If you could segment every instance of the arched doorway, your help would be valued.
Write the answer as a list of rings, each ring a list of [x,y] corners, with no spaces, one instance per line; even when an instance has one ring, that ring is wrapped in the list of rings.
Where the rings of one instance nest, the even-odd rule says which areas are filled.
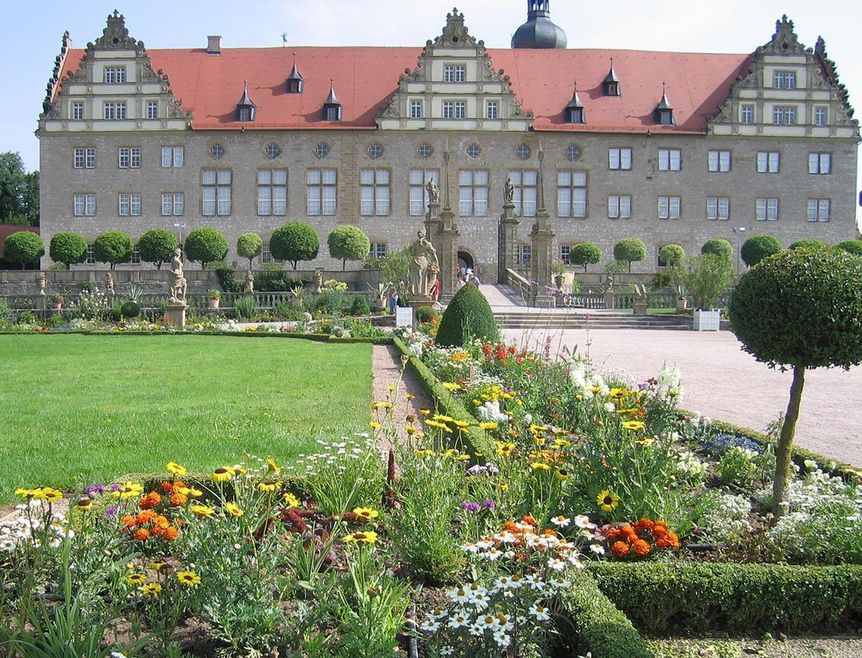
[[[473,270],[475,273],[475,263],[472,255],[468,252],[459,250],[457,254],[459,272],[462,271],[462,267],[465,270]]]

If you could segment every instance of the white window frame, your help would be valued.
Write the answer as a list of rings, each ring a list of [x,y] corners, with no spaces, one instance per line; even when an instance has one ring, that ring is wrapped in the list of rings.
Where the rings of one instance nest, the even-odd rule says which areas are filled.
[[[773,125],[795,125],[797,122],[797,107],[792,105],[773,106]]]
[[[96,165],[96,149],[93,147],[76,147],[73,152],[73,167],[77,169],[94,169]]]
[[[466,101],[446,100],[448,101],[443,101],[443,119],[466,119]]]
[[[73,101],[71,104],[71,120],[84,120],[84,101]]]
[[[103,82],[106,84],[123,84],[127,82],[126,70],[126,66],[106,66],[103,70]]]
[[[532,244],[516,244],[515,262],[516,266],[527,267],[531,265],[532,259]]]
[[[360,170],[360,215],[367,217],[374,216],[378,217],[389,216],[391,205],[391,171],[387,168],[367,168]]]
[[[780,89],[797,89],[797,76],[796,71],[790,70],[775,70],[773,73],[773,88]]]
[[[658,154],[658,167],[659,171],[681,171],[682,163],[682,156],[681,149],[659,149]]]
[[[159,119],[159,101],[148,100],[150,101],[146,101],[146,115],[147,119]]]
[[[386,242],[371,242],[370,255],[373,258],[385,258],[388,251],[388,247]]]
[[[499,118],[499,100],[487,100],[486,103],[486,119],[495,120]]]
[[[807,199],[807,218],[809,222],[826,222],[830,221],[830,199],[818,198],[820,199]]]
[[[136,169],[141,167],[141,147],[118,147],[118,167],[122,169]]]
[[[208,217],[217,216],[226,217],[231,215],[232,205],[232,171],[228,169],[201,169],[202,202],[201,207],[201,214]]]
[[[707,197],[706,202],[706,218],[710,220],[728,221],[730,217],[730,197]]]
[[[443,81],[447,83],[455,83],[466,82],[466,64],[444,64],[443,71]]]
[[[161,164],[162,168],[178,168],[183,166],[184,160],[184,146],[161,146]]]
[[[105,101],[103,104],[103,118],[106,120],[123,120],[127,118],[127,103],[124,101]]]
[[[85,258],[84,263],[85,264],[91,265],[95,264],[94,248],[94,244],[88,244]]]
[[[288,170],[284,168],[267,168],[257,170],[257,216],[286,216],[288,207]]]
[[[523,217],[536,217],[538,205],[538,171],[533,169],[521,169],[517,170],[509,170],[508,175],[514,186],[514,195],[513,200],[515,208],[514,211],[516,216]]]
[[[587,218],[588,213],[588,187],[589,179],[586,171],[572,170],[558,170],[557,177],[557,211],[558,217],[567,217],[579,219]]]
[[[312,216],[334,216],[337,212],[337,169],[331,168],[312,168],[306,170],[306,197],[307,215]]]
[[[677,196],[658,196],[658,219],[664,219],[679,220],[681,217],[681,197]]]
[[[184,193],[178,192],[174,193],[169,192],[165,193],[161,193],[161,216],[182,216],[184,213]]]
[[[815,126],[828,126],[828,106],[815,106],[813,113],[813,122]]]
[[[415,119],[420,119],[424,118],[424,101],[420,99],[409,99],[409,114],[410,118]]]
[[[129,216],[141,216],[141,193],[120,193],[118,196],[118,215],[122,217]]]
[[[632,199],[631,195],[608,195],[608,219],[631,219],[631,214]]]
[[[731,171],[732,165],[731,150],[710,150],[708,153],[708,171],[711,172],[726,173]]]
[[[484,217],[488,215],[489,184],[489,171],[485,169],[461,169],[459,173],[459,217]]]
[[[831,174],[831,152],[809,152],[808,161],[808,173],[818,175],[827,175]]]
[[[410,169],[408,175],[408,212],[410,216],[416,217],[425,215],[429,200],[426,185],[430,180],[435,180],[439,186],[440,177],[439,170],[435,169]]]
[[[751,125],[755,123],[755,105],[745,103],[747,104],[741,104],[740,109],[740,123],[744,125]]]
[[[759,151],[756,156],[756,171],[759,173],[780,173],[780,152],[770,151]]]
[[[89,217],[95,216],[96,212],[96,197],[95,193],[75,193],[73,196],[73,212],[74,216],[80,217],[84,216]]]
[[[632,148],[609,148],[608,153],[608,166],[609,170],[625,170],[627,171],[632,169]]]
[[[571,265],[571,249],[572,245],[560,245],[560,261],[567,265]]]
[[[756,204],[755,221],[777,221],[779,217],[779,198],[756,198]]]

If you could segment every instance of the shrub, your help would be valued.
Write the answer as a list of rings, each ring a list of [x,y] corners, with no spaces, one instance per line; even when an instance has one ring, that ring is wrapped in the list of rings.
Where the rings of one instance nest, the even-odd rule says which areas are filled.
[[[776,450],[776,470],[773,485],[773,513],[777,519],[783,512],[787,481],[789,477],[792,446],[804,383],[805,369],[837,366],[847,369],[862,362],[862,265],[862,259],[837,249],[790,250],[767,258],[741,277],[731,299],[730,319],[737,337],[745,350],[770,368],[793,366],[793,378],[787,410]]]
[[[680,275],[680,279],[693,302],[696,309],[709,309],[714,307],[717,299],[729,286],[732,280],[732,267],[730,259],[714,254],[708,254],[698,257],[689,258],[685,262],[685,266]]]
[[[135,318],[139,316],[141,311],[141,307],[139,303],[135,301],[129,300],[121,304],[120,311],[121,315],[126,318]]]
[[[240,235],[237,241],[237,253],[240,257],[249,259],[249,269],[252,268],[253,259],[262,253],[263,241],[261,237],[257,234],[252,232],[248,232]]]
[[[315,297],[311,303],[311,310],[318,314],[325,315],[340,315],[344,309],[345,301],[345,297],[343,291],[331,289],[333,290],[326,290]]]
[[[589,264],[595,264],[600,262],[602,258],[602,251],[597,245],[587,242],[573,245],[570,250],[570,260],[573,265],[578,265],[583,266],[585,273]]]
[[[676,244],[669,244],[662,247],[659,253],[660,259],[669,267],[675,267],[680,265],[686,256],[684,248],[680,245]]]
[[[179,244],[177,239],[173,233],[167,229],[163,228],[157,228],[146,231],[140,238],[138,244],[142,261],[151,262],[160,270],[164,262],[171,261],[174,251]]]
[[[719,238],[715,238],[707,241],[701,248],[701,255],[707,255],[711,254],[731,262],[733,255],[733,247],[729,241]]]
[[[226,240],[222,233],[212,227],[201,227],[191,231],[186,238],[184,248],[186,257],[191,261],[199,261],[203,270],[211,262],[222,260],[226,255],[229,248]]]
[[[298,261],[311,261],[317,257],[319,249],[319,238],[315,229],[306,223],[299,221],[292,221],[274,230],[270,239],[270,250],[274,259],[285,260],[291,263],[293,270],[297,270]]]
[[[491,308],[478,286],[467,284],[462,287],[452,299],[443,315],[436,338],[438,344],[444,346],[461,346],[471,339],[476,339],[495,342],[500,334]]]
[[[20,263],[22,270],[29,264],[35,264],[44,253],[44,242],[38,234],[30,231],[19,231],[9,234],[3,244],[3,255],[4,259],[14,263]]]
[[[781,252],[781,246],[778,240],[772,235],[759,235],[748,238],[742,245],[740,255],[744,263],[750,267],[755,265],[768,256]]]
[[[346,260],[360,261],[366,259],[370,252],[370,241],[368,237],[359,227],[351,225],[340,225],[329,234],[327,241],[331,257],[341,259],[343,271],[346,267]]]
[[[120,231],[108,231],[96,237],[93,246],[93,253],[94,257],[97,262],[106,263],[110,264],[110,269],[114,269],[116,264],[129,262],[134,251],[134,244],[130,236],[124,232]]]
[[[79,234],[71,232],[61,232],[54,235],[50,241],[49,250],[49,254],[52,260],[64,264],[67,270],[71,264],[83,263],[86,258],[88,244],[85,238]]]
[[[811,238],[809,239],[803,239],[793,242],[788,248],[789,250],[812,249],[826,249],[829,245],[821,239]]]
[[[630,272],[632,262],[639,262],[644,260],[647,255],[647,248],[642,240],[635,238],[626,238],[616,243],[613,250],[613,255],[615,260],[627,263],[628,272]]]
[[[431,306],[422,306],[417,309],[417,320],[422,323],[430,322],[439,317],[437,310]]]
[[[234,299],[234,313],[237,320],[248,321],[252,319],[257,309],[254,297],[250,296],[246,296]]]
[[[350,309],[351,315],[357,316],[364,315],[369,315],[370,311],[367,300],[364,296],[358,295],[353,298]]]
[[[225,292],[236,293],[240,293],[243,289],[243,285],[235,279],[235,270],[231,267],[226,265],[217,267],[215,271],[221,287]]]
[[[835,245],[835,248],[840,249],[852,254],[862,256],[862,240],[855,239],[853,240],[845,240],[840,242]]]

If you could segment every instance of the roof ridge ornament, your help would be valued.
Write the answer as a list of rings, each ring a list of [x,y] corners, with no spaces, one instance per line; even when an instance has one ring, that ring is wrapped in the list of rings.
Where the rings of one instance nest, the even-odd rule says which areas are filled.
[[[447,21],[443,29],[442,34],[433,41],[433,45],[437,46],[454,47],[458,48],[467,47],[477,47],[480,45],[474,37],[470,35],[468,29],[465,24],[465,18],[463,13],[459,12],[456,6],[446,17]]]
[[[756,52],[764,52],[770,54],[792,54],[796,55],[809,53],[812,52],[799,42],[798,38],[794,31],[794,23],[785,14],[775,23],[775,32],[769,42],[758,48]]]
[[[125,17],[116,10],[107,17],[107,24],[103,31],[103,34],[97,39],[95,43],[87,43],[87,50],[88,52],[94,49],[99,50],[143,50],[144,46],[143,41],[136,41],[129,36],[129,32],[125,25]]]

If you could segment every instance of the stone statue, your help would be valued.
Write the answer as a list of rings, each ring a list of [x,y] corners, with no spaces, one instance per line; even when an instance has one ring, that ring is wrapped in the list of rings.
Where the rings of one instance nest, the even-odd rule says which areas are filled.
[[[414,296],[423,298],[430,297],[432,285],[439,270],[439,265],[435,248],[426,238],[425,228],[420,228],[417,233],[417,240],[411,245],[411,259],[410,270],[411,292]]]
[[[113,278],[111,273],[107,272],[105,278],[105,287],[106,295],[109,300],[113,299],[115,295],[115,287]]]
[[[426,188],[428,195],[429,205],[434,205],[439,203],[439,188],[435,180],[432,177],[426,184]]]
[[[39,274],[39,293],[38,291],[39,296],[44,297],[46,296],[46,276],[45,272],[40,271]]]
[[[507,178],[504,187],[504,203],[509,204],[514,202],[514,198],[515,188],[511,178]]]
[[[187,282],[184,276],[181,255],[181,250],[178,246],[174,251],[170,272],[170,301],[175,304],[180,304],[185,305],[186,300]]]
[[[251,271],[252,270],[248,270],[245,278],[245,282],[244,293],[249,294],[254,294],[254,277]]]

